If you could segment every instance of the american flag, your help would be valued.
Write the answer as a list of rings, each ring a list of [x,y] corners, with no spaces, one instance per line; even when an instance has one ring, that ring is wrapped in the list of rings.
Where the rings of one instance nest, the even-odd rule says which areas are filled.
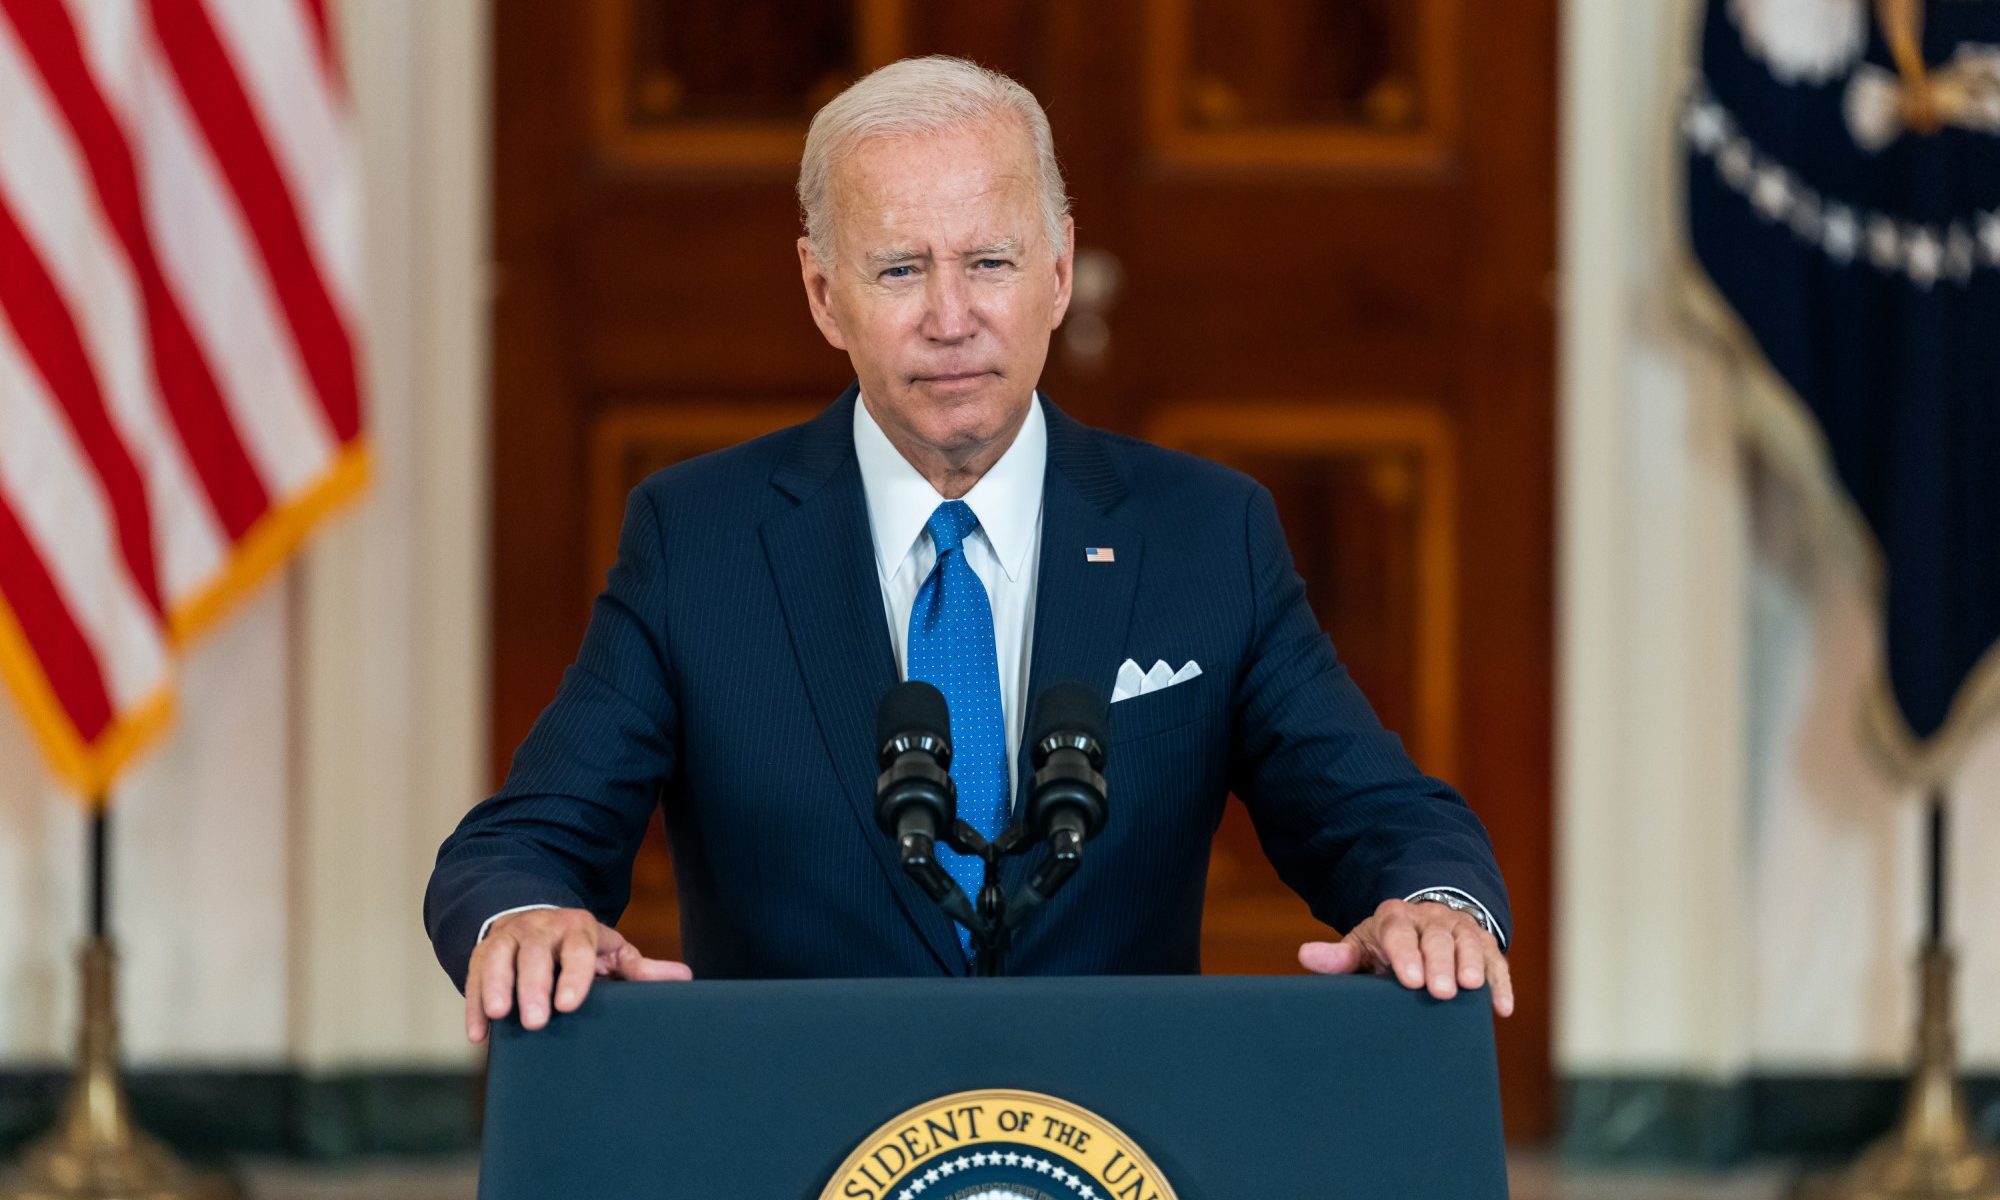
[[[356,347],[359,190],[324,0],[0,0],[0,669],[61,779],[96,797],[170,720],[174,652],[274,568],[319,517],[361,487],[367,473]]]
[[[1090,563],[1115,563],[1115,549],[1108,547],[1087,547],[1085,551],[1086,561]]]

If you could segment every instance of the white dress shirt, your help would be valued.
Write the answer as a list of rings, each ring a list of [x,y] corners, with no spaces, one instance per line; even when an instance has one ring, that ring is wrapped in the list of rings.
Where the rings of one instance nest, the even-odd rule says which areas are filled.
[[[1024,726],[1039,558],[1043,487],[1047,456],[1047,424],[1037,396],[1011,446],[962,499],[979,519],[979,526],[961,543],[968,563],[983,584],[992,610],[1007,751],[1010,807],[1018,784],[1015,775]],[[938,553],[925,526],[944,499],[891,443],[868,409],[865,396],[854,407],[853,434],[869,514],[876,564],[899,678],[907,679],[909,623],[916,596],[933,569]]]

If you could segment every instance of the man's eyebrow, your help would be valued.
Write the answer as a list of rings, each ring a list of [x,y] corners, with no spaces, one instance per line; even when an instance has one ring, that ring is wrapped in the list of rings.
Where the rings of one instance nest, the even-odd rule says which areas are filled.
[[[977,258],[1004,255],[1016,255],[1019,250],[1019,244],[1016,239],[1009,237],[963,251],[961,257],[966,258]]]
[[[867,261],[871,266],[880,267],[931,258],[926,250],[891,248],[872,251],[867,255]],[[1020,248],[1017,238],[1007,237],[960,252],[959,257],[963,259],[975,259],[993,256],[1017,256]]]

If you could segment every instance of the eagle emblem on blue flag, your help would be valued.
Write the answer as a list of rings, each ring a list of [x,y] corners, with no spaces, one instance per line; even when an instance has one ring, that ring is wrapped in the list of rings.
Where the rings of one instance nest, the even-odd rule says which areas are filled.
[[[1873,721],[1883,743],[1911,776],[1934,778],[1949,767],[1973,726],[2000,709],[2000,269],[2000,0],[1706,0],[1696,69],[1679,113],[1678,132],[1697,307],[1754,359],[1747,424],[1773,459],[1807,482],[1821,512],[1867,535],[1883,610],[1885,663]]]

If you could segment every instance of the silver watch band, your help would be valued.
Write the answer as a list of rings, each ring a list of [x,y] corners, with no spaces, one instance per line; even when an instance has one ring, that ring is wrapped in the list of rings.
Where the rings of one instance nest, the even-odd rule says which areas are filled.
[[[1468,913],[1477,921],[1481,928],[1495,937],[1502,949],[1506,949],[1506,938],[1489,911],[1475,898],[1456,888],[1424,888],[1403,898],[1407,903],[1440,903],[1454,910]]]

